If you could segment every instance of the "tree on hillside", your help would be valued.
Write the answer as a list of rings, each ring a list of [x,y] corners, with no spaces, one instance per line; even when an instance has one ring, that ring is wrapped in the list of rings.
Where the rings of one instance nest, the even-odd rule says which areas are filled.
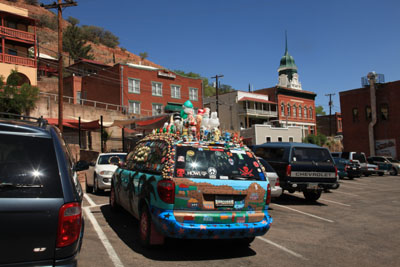
[[[148,58],[148,53],[146,52],[143,52],[139,53],[139,55],[141,59],[142,60],[146,60],[144,59]]]
[[[63,50],[69,53],[71,58],[75,60],[81,58],[90,59],[94,59],[93,55],[89,54],[92,49],[91,45],[85,45],[86,41],[83,37],[82,31],[77,25],[80,21],[76,19],[71,17],[67,20],[71,23],[66,29],[63,34]]]
[[[319,133],[316,135],[310,134],[306,136],[303,140],[304,143],[308,143],[315,144],[319,146],[323,146],[327,141],[327,137],[324,135],[320,133]]]
[[[317,116],[324,115],[326,115],[326,113],[323,109],[323,106],[320,105],[315,107],[315,112]]]
[[[35,103],[38,99],[39,95],[39,89],[36,87],[29,84],[25,83],[20,86],[18,86],[20,83],[20,76],[16,70],[12,70],[11,74],[8,78],[5,84],[4,79],[1,75],[0,78],[0,112],[5,112],[19,114],[25,113],[28,114],[35,107]]]
[[[116,36],[111,32],[101,27],[90,25],[83,25],[81,28],[83,37],[85,40],[90,41],[96,44],[102,44],[112,48],[114,48],[119,45],[119,38]]]

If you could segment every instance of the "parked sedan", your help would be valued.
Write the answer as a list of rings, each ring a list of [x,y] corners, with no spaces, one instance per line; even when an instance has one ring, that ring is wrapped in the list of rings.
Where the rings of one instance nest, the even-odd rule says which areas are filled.
[[[368,157],[368,162],[371,164],[377,165],[378,166],[378,170],[377,174],[380,176],[382,176],[385,174],[389,174],[392,168],[392,164],[386,159],[384,157],[380,157],[376,156],[374,157]]]
[[[336,166],[338,170],[338,174],[340,179],[347,177],[350,179],[361,176],[361,168],[359,163],[354,161],[353,162],[349,160],[341,158],[335,157],[333,157]]]
[[[266,171],[266,173],[265,174],[269,181],[271,186],[271,196],[272,198],[276,198],[282,195],[283,191],[281,187],[280,188],[279,177],[273,168],[268,162],[263,159],[259,157],[257,157],[257,158],[264,167]]]
[[[390,175],[396,176],[399,172],[400,167],[400,163],[392,158],[387,157],[383,156],[372,156],[367,159],[372,163],[378,165],[379,168],[385,170],[390,173]]]
[[[118,166],[118,164],[124,163],[126,158],[127,153],[100,153],[95,163],[91,163],[91,167],[87,174],[85,178],[86,182],[86,193],[92,193],[92,192],[96,194],[101,192],[106,189],[111,189],[111,178]]]

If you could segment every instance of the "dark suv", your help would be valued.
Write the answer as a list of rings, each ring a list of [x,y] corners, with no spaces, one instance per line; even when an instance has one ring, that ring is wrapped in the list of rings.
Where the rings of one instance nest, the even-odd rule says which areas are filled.
[[[77,255],[81,246],[84,228],[84,223],[81,206],[82,198],[82,190],[75,171],[86,169],[88,166],[76,165],[58,129],[49,125],[42,119],[35,119],[32,123],[32,118],[18,116],[18,120],[13,120],[0,118],[0,255],[0,266],[77,266]]]

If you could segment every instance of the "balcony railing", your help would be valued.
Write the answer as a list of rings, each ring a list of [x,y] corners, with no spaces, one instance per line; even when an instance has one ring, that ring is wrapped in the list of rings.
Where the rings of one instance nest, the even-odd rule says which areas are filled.
[[[251,115],[260,116],[273,117],[277,117],[277,111],[258,110],[256,110],[258,109],[239,109],[239,114]]]
[[[0,34],[10,37],[23,40],[24,41],[29,41],[34,42],[35,40],[35,35],[32,33],[24,31],[18,30],[12,28],[8,28],[3,26],[0,26]]]
[[[8,63],[13,64],[26,66],[35,68],[36,66],[36,62],[35,60],[31,58],[21,57],[5,54],[4,55],[4,59],[2,54],[1,53],[0,58],[0,62]]]

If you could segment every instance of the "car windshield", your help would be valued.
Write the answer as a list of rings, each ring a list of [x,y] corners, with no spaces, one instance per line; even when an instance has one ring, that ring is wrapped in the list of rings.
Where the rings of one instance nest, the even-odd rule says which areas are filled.
[[[399,163],[399,161],[392,158],[388,158],[388,160],[392,163]]]
[[[121,162],[125,162],[126,156],[127,155],[121,154],[107,154],[109,155],[104,155],[100,156],[99,161],[98,159],[98,164],[100,165],[117,164]]]
[[[305,161],[324,162],[332,162],[332,159],[330,153],[327,149],[319,148],[307,148],[297,147],[292,149],[292,161]]]
[[[27,136],[11,135],[4,135],[0,134],[0,198],[37,198],[35,197],[47,198],[62,197],[60,176],[52,139],[46,138],[36,138]]]
[[[176,165],[174,173],[175,177],[182,178],[198,178],[221,179],[246,180],[263,180],[265,179],[261,169],[257,161],[252,153],[237,149],[230,149],[209,147],[178,146],[176,150]]]

